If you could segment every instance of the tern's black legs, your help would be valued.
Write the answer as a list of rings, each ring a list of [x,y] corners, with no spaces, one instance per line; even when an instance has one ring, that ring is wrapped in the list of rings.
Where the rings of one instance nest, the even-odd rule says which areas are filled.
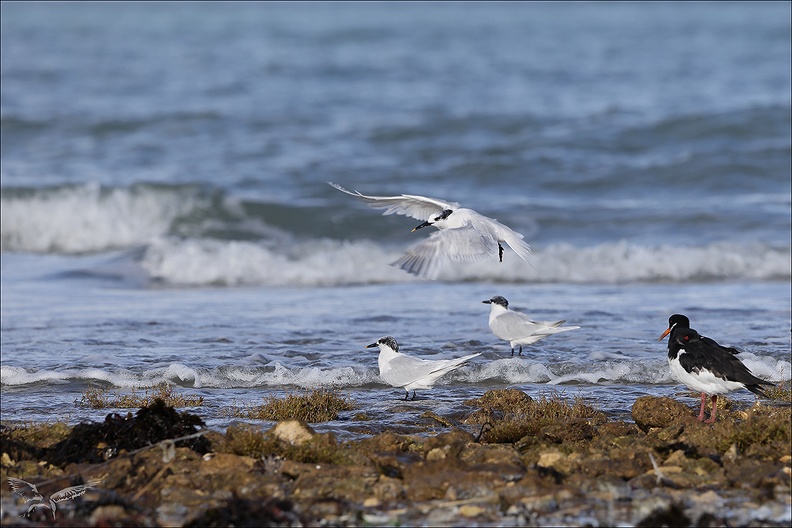
[[[522,347],[520,344],[519,348],[519,352],[518,355],[522,356]],[[514,348],[512,348],[511,351],[511,356],[514,356]]]
[[[404,401],[408,401],[410,395],[409,391],[406,391],[406,395],[405,396]],[[416,392],[414,390],[413,393],[411,400],[415,400],[416,396]]]
[[[498,242],[499,254],[499,262],[502,262],[502,260],[504,249],[500,243],[501,242]]]

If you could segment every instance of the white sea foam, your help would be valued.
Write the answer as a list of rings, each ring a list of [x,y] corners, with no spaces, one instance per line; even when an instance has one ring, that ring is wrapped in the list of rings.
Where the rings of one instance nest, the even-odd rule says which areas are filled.
[[[11,196],[5,192],[0,200],[0,243],[3,251],[79,253],[110,250],[144,244],[171,231],[174,220],[206,204],[207,199],[196,190],[146,187],[124,188],[103,188],[95,184],[50,189],[25,196]]]
[[[219,194],[214,197],[196,185],[174,187],[139,185],[127,188],[85,185],[33,190],[6,190],[0,199],[0,244],[3,251],[49,253],[107,252],[121,248],[144,248],[140,263],[149,277],[165,284],[185,286],[224,285],[269,285],[328,286],[350,284],[392,283],[417,280],[412,276],[388,265],[402,255],[403,244],[394,245],[350,235],[352,242],[310,235],[317,227],[309,217],[294,227],[293,234],[266,223],[255,213],[248,212],[237,199]],[[719,242],[677,247],[614,240],[583,247],[562,243],[534,247],[532,267],[507,250],[502,263],[492,260],[449,264],[441,270],[439,280],[521,283],[583,283],[686,282],[717,280],[789,280],[792,275],[792,251],[789,245],[778,247],[758,242]],[[247,240],[212,238],[210,234],[244,231]],[[261,203],[256,206],[266,211],[271,206]],[[110,276],[109,265],[101,272]]]
[[[775,383],[785,381],[792,379],[792,362],[785,360],[777,360],[771,357],[759,356],[749,352],[742,352],[738,357],[753,374],[758,377]]]
[[[529,383],[543,383],[549,381],[553,376],[546,366],[540,363],[527,361],[521,358],[508,358],[497,360],[482,364],[475,365],[469,375],[469,381],[476,383],[480,383],[488,381],[506,382],[510,384]]]
[[[124,369],[91,368],[54,370],[41,369],[37,370],[5,365],[0,368],[0,384],[4,386],[20,386],[44,383],[58,384],[73,381],[103,382],[117,388],[142,389],[164,382],[195,388],[212,389],[283,387],[315,388],[320,387],[360,387],[365,385],[382,383],[376,367],[359,367],[343,366],[335,368],[325,368],[313,366],[289,366],[278,360],[261,367],[239,365],[208,368],[175,363],[137,373]],[[590,362],[550,364],[510,357],[487,362],[472,363],[452,376],[454,383],[542,384],[557,385],[572,383],[628,383],[652,385],[675,384],[665,361],[625,360],[600,362],[593,366]],[[745,353],[740,357],[755,375],[773,382],[790,381],[790,361]]]
[[[583,248],[560,244],[535,249],[532,267],[517,258],[483,262],[451,264],[441,271],[439,279],[449,281],[483,281],[521,283],[553,283],[558,282],[619,284],[638,282],[688,282],[714,280],[789,280],[792,257],[789,247],[779,248],[759,244],[747,245],[716,243],[699,247],[676,248],[675,253],[667,246],[640,246],[622,241]],[[327,286],[351,284],[391,283],[418,280],[388,264],[400,256],[399,250],[389,250],[369,241],[348,242],[324,239],[295,242],[286,247],[269,247],[251,242],[163,238],[155,241],[146,250],[142,265],[151,277],[167,284],[199,286],[204,285],[278,285]]]

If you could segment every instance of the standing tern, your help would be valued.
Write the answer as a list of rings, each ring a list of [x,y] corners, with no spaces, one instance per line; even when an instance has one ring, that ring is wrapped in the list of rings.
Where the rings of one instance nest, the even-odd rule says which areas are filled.
[[[701,393],[701,406],[698,420],[713,424],[716,419],[717,395],[744,388],[760,396],[768,397],[760,385],[774,385],[754,376],[746,366],[733,354],[719,347],[704,341],[694,329],[682,328],[674,331],[669,341],[668,354],[669,367],[673,375],[690,389]],[[709,419],[704,420],[706,397],[711,394],[712,407]]]
[[[413,228],[413,232],[424,227],[433,226],[440,231],[409,247],[403,256],[396,260],[393,265],[422,278],[435,279],[442,265],[449,261],[468,261],[481,260],[497,254],[500,262],[504,259],[502,241],[509,245],[519,257],[530,263],[530,247],[523,239],[523,235],[492,219],[482,215],[471,209],[463,208],[457,203],[415,195],[385,196],[369,196],[347,190],[335,183],[327,182],[333,187],[365,202],[372,208],[385,209],[382,215],[399,214],[425,221]]]
[[[512,356],[514,356],[514,347],[519,346],[519,355],[522,355],[522,346],[532,344],[550,335],[570,330],[579,329],[579,326],[571,326],[561,327],[565,320],[551,322],[533,321],[526,315],[508,308],[508,302],[503,296],[495,296],[481,303],[490,304],[489,326],[492,332],[499,338],[510,342]]]
[[[668,335],[670,334],[669,341],[669,348],[671,343],[674,339],[674,333],[683,329],[690,329],[690,322],[687,316],[680,314],[674,314],[669,317],[668,328],[658,339],[659,342]],[[714,340],[708,337],[700,335],[700,339],[705,343],[712,346],[723,350],[731,354],[738,354],[742,351],[732,347],[725,347],[721,345]]]
[[[477,353],[453,359],[443,360],[430,360],[413,357],[399,352],[399,345],[392,336],[384,336],[374,343],[370,344],[365,348],[374,348],[379,347],[380,351],[378,361],[380,375],[383,381],[395,387],[402,387],[407,391],[404,400],[408,399],[411,389],[415,400],[415,389],[430,389],[439,378],[445,374],[463,366],[468,361],[482,353]]]

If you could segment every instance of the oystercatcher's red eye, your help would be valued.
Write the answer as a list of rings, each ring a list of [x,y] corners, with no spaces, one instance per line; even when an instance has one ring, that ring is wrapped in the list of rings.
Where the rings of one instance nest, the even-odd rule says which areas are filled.
[[[688,339],[689,341],[689,336],[684,336],[683,339],[687,341]]]

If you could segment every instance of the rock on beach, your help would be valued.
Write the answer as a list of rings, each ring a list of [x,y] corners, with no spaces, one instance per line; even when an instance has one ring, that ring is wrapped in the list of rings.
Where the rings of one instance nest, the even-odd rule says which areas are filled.
[[[171,456],[161,447],[169,431],[185,437],[204,431],[199,417],[162,407],[73,429],[50,426],[2,427],[2,479],[11,476],[42,484],[47,492],[94,479],[102,481],[95,491],[59,505],[55,522],[72,525],[158,526],[333,525],[495,524],[499,525],[578,524],[655,526],[664,523],[722,525],[788,526],[790,519],[790,407],[756,406],[742,415],[727,412],[713,425],[698,423],[692,409],[666,398],[640,397],[633,408],[634,423],[609,419],[589,410],[521,397],[513,392],[493,391],[473,405],[490,415],[492,431],[443,416],[451,425],[438,434],[406,435],[390,432],[343,442],[298,420],[286,420],[262,427],[244,423],[177,442]],[[25,505],[4,486],[2,525],[29,525],[18,517]],[[135,443],[121,445],[111,434],[116,426],[140,431]],[[77,450],[75,433],[88,440]],[[170,424],[166,427],[149,427],[149,421]]]

